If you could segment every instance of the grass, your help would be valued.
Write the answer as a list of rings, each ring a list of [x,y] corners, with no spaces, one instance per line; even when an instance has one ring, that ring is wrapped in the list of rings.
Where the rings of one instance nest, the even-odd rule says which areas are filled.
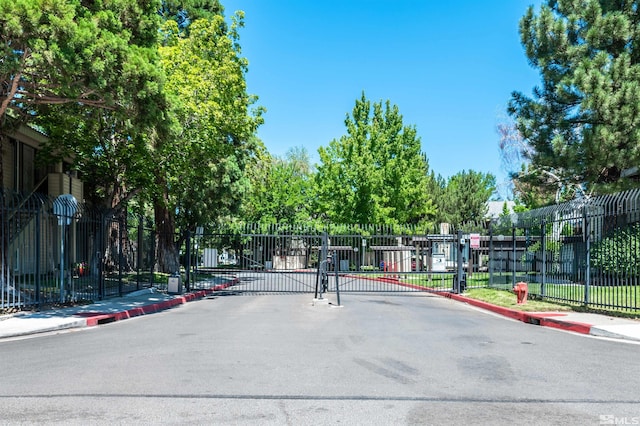
[[[479,300],[500,306],[527,312],[572,311],[577,306],[564,303],[558,303],[528,298],[526,304],[517,305],[516,295],[512,291],[488,288],[475,288],[464,291],[464,296]]]
[[[476,288],[465,291],[464,296],[490,303],[495,305],[527,312],[560,312],[565,311],[586,312],[626,318],[633,319],[640,319],[640,311],[626,311],[593,307],[587,307],[582,304],[565,302],[559,301],[555,302],[548,299],[542,300],[534,295],[529,297],[526,304],[518,305],[515,294],[509,290],[490,288]]]

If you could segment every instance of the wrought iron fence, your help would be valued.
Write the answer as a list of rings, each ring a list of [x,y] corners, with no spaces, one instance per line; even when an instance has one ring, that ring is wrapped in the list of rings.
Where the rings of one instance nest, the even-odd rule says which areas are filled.
[[[520,281],[528,282],[529,294],[543,298],[585,305],[589,307],[635,311],[640,308],[640,188],[611,195],[581,198],[574,201],[504,217],[493,224],[491,236],[492,245],[490,285],[494,287],[508,287]]]
[[[477,246],[472,249],[468,245],[460,244],[460,240],[473,234],[454,229],[448,225],[433,227],[410,225],[358,225],[308,224],[302,225],[229,223],[201,229],[190,233],[181,248],[182,264],[186,272],[186,288],[196,285],[203,275],[219,276],[236,274],[242,284],[237,289],[258,292],[312,292],[320,271],[329,271],[335,279],[329,280],[334,289],[346,292],[400,292],[425,290],[442,291],[460,291],[467,287],[487,286],[489,273],[488,264],[488,240],[485,232],[477,235]],[[465,225],[465,230],[478,232],[487,228],[485,222],[475,226]]]
[[[185,290],[208,286],[237,275],[239,270],[256,272],[267,281],[264,271],[288,273],[293,281],[307,282],[308,276],[332,253],[335,275],[345,279],[336,281],[343,291],[366,291],[374,288],[369,278],[394,279],[409,288],[457,291],[477,287],[512,288],[516,282],[526,281],[532,296],[601,308],[637,311],[640,306],[640,193],[640,189],[607,196],[580,199],[572,202],[503,217],[490,223],[466,224],[456,229],[445,223],[436,227],[315,224],[295,225],[227,224],[174,235],[170,238],[179,254]],[[158,235],[141,217],[93,209],[66,199],[52,199],[36,194],[26,195],[1,191],[0,308],[14,307],[81,300],[98,300],[152,286],[167,290],[167,277],[158,275]]]
[[[0,308],[7,308],[85,300],[96,300],[129,292],[150,285],[147,278],[139,272],[144,264],[139,257],[142,227],[137,225],[138,219],[116,214],[112,211],[104,211],[90,208],[69,198],[60,197],[53,199],[36,193],[27,195],[4,190],[0,194],[0,238],[2,252],[0,258]]]

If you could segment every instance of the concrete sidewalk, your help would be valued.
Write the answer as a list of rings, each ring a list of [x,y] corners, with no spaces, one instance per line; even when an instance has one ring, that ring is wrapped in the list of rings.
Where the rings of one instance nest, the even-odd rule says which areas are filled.
[[[171,295],[149,288],[132,293],[120,298],[112,298],[86,305],[35,312],[22,312],[15,314],[0,316],[0,339],[11,338],[59,331],[67,329],[89,327],[148,314],[168,309],[191,301],[200,299],[238,283],[238,278],[221,283],[212,283],[211,287],[180,295]]]
[[[142,290],[123,297],[101,301],[88,305],[37,312],[24,312],[0,317],[0,339],[19,337],[41,333],[54,332],[67,329],[89,327],[156,312],[174,307],[191,301],[200,299],[238,283],[238,278],[222,283],[212,283],[211,287],[181,295],[170,295],[150,289]],[[461,295],[444,292],[440,292],[439,295],[474,306],[514,319],[532,324],[560,329],[583,334],[640,342],[640,321],[589,313],[567,312],[524,312],[494,305]]]

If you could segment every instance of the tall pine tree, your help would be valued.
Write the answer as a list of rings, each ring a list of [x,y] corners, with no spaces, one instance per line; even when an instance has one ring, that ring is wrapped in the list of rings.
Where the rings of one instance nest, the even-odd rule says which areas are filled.
[[[515,178],[555,193],[560,186],[573,191],[578,189],[605,192],[621,189],[630,184],[623,174],[624,170],[640,165],[640,11],[638,1],[588,0],[547,0],[538,13],[531,6],[520,22],[521,39],[531,64],[541,72],[542,84],[534,89],[532,98],[515,92],[508,110],[516,120],[519,131],[529,145],[526,155],[531,165]]]

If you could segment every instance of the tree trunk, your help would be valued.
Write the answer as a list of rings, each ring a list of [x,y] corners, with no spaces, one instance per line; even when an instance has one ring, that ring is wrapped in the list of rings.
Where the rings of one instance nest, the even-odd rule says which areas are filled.
[[[177,248],[175,242],[175,220],[174,216],[168,207],[168,195],[166,189],[162,197],[154,200],[154,211],[156,230],[156,241],[158,272],[171,273],[179,272],[179,257]],[[165,184],[160,187],[166,187]]]

